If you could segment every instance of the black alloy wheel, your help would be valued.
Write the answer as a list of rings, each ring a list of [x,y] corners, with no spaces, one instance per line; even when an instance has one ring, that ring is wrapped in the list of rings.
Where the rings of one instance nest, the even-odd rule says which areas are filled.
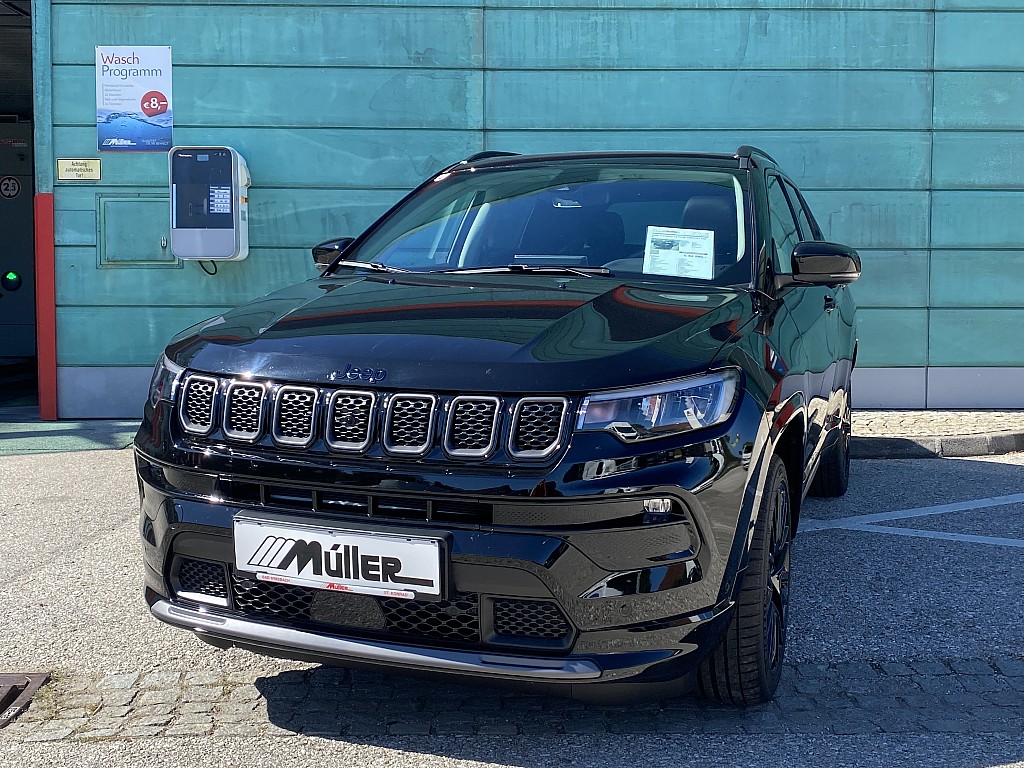
[[[771,700],[779,683],[785,651],[790,587],[792,531],[792,496],[785,465],[779,457],[772,456],[761,504],[757,512],[753,540],[734,613],[720,645],[702,662],[698,675],[698,691],[705,697],[719,702],[740,705],[753,705]]]

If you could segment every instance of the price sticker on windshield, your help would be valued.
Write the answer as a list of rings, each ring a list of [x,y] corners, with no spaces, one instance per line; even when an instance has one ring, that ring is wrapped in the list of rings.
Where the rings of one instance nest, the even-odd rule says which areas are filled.
[[[652,274],[708,280],[714,279],[714,231],[664,227],[648,226],[644,255],[643,271],[648,274]]]

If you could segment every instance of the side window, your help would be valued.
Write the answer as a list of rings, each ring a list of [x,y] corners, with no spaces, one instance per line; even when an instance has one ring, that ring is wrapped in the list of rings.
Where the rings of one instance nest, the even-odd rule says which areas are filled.
[[[796,213],[801,234],[801,240],[805,241],[821,239],[820,232],[814,223],[804,201],[799,193],[793,185],[785,180],[786,191]]]
[[[791,274],[792,270],[790,257],[794,248],[801,238],[796,220],[791,209],[780,179],[775,176],[769,176],[767,180],[767,192],[770,214],[772,236],[775,241],[776,247],[774,266],[778,274]]]

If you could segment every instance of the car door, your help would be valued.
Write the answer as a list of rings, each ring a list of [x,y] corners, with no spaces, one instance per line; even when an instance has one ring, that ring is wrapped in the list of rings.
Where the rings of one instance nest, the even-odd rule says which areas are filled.
[[[825,298],[826,339],[829,351],[831,370],[826,379],[828,386],[828,411],[826,417],[826,429],[838,428],[842,419],[848,417],[847,401],[849,397],[855,341],[854,319],[855,315],[855,303],[845,284],[830,288]],[[825,239],[802,195],[788,179],[784,179],[785,187],[797,216],[803,240],[815,240],[820,241]]]
[[[829,288],[817,286],[793,286],[783,289],[779,296],[798,329],[800,342],[792,357],[790,374],[801,375],[803,392],[807,410],[807,438],[805,446],[805,467],[812,467],[816,464],[824,438],[832,387],[829,377],[834,373],[832,354],[829,347],[828,306],[834,299]],[[770,218],[773,249],[773,268],[776,274],[792,274],[791,256],[793,249],[803,238],[796,213],[797,207],[792,204],[786,191],[784,178],[773,172],[766,174],[766,187]]]

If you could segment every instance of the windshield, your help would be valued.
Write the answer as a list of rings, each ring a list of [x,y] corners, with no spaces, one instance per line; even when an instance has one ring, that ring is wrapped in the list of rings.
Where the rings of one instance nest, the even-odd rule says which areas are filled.
[[[433,183],[403,205],[357,247],[344,254],[347,262],[371,262],[404,270],[433,272],[511,267],[515,272],[572,267],[577,273],[602,267],[617,277],[652,279],[683,279],[717,285],[746,285],[752,280],[751,259],[746,246],[746,174],[644,164],[564,164],[467,170],[441,174]]]

